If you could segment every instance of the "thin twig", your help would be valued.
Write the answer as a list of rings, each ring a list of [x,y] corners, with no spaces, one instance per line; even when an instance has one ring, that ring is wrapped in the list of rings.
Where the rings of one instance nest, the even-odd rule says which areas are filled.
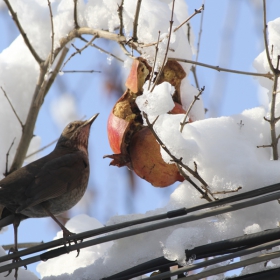
[[[61,74],[68,73],[102,73],[101,71],[93,70],[63,70],[65,71],[60,71]]]
[[[198,9],[199,10],[195,9],[195,12],[188,18],[177,27],[172,31],[175,32],[185,24],[192,18],[197,14],[201,13],[204,9],[204,4]]]
[[[51,142],[45,146],[34,152],[26,156],[25,159],[26,159],[44,150],[52,145],[58,141],[58,137],[57,139]]]
[[[125,35],[123,33],[123,6],[124,0],[122,0],[120,5],[118,5],[118,14],[120,22],[119,32],[120,36],[121,36]]]
[[[120,48],[122,49],[125,55],[129,57],[134,59],[135,58],[132,53],[131,53],[128,51],[127,50],[125,47],[124,43],[119,43]],[[141,54],[139,51],[138,52]]]
[[[200,48],[200,44],[202,35],[202,29],[203,23],[204,13],[204,9],[201,14],[200,24],[200,28],[198,36],[197,48],[196,57],[196,61],[198,61],[199,52]],[[204,7],[204,0],[203,0],[203,4],[202,4]]]
[[[142,0],[138,0],[137,3],[134,19],[133,27],[133,31],[132,40],[133,42],[137,42],[138,40],[137,33],[138,23],[140,11],[141,5]]]
[[[142,112],[147,124],[147,125],[156,139],[159,144],[164,150],[171,158],[174,163],[177,163],[186,170],[201,183],[204,190],[206,191],[203,198],[209,199],[211,200],[215,200],[216,198],[214,197],[209,189],[208,185],[201,177],[197,171],[197,166],[195,162],[195,171],[194,171],[182,162],[182,158],[179,159],[174,156],[169,150],[166,146],[158,136],[155,131],[153,127],[159,116],[153,121],[153,123],[150,122],[146,113],[144,112]],[[207,195],[209,194],[211,195],[213,199],[212,199]]]
[[[174,60],[182,62],[196,65],[212,69],[216,70],[220,72],[228,72],[238,74],[254,76],[259,76],[267,78],[272,80],[274,76],[270,72],[266,73],[258,73],[242,71],[229,69],[211,65],[195,61],[186,59],[176,58],[169,58],[169,60]]]
[[[232,190],[222,191],[213,192],[213,195],[223,194],[234,193],[232,192],[237,192],[241,189],[243,188],[240,186]]]
[[[180,132],[182,133],[184,127],[188,122],[186,120],[189,115],[190,112],[194,105],[197,100],[199,100],[199,96],[202,94],[205,89],[205,87],[202,87],[197,95],[194,96],[194,99],[190,105],[186,113],[185,112],[185,116],[183,120],[180,124],[181,125]]]
[[[105,53],[119,61],[124,63],[124,60],[123,60],[115,55],[107,51],[100,47],[95,44],[91,44],[89,45],[95,48],[104,53]],[[81,36],[79,36],[80,39],[85,42],[88,42],[88,40],[87,40]],[[127,52],[126,48],[124,51],[126,55],[130,56],[131,58],[131,55]],[[121,41],[118,42],[121,47],[123,46],[123,42]]]
[[[272,63],[272,59],[270,57],[268,46],[267,32],[267,28],[266,11],[266,0],[263,0],[263,24],[264,28],[263,31],[264,37],[265,49],[268,63],[270,68],[273,73],[275,72],[275,69]]]
[[[94,44],[90,44],[90,46],[91,46],[106,54],[107,54],[112,57],[119,61],[124,63],[124,60],[109,52],[98,46]]]
[[[280,72],[278,68],[274,68],[273,63],[272,65],[272,60],[269,54],[268,44],[267,33],[266,12],[266,0],[263,0],[263,21],[264,31],[263,29],[265,47],[267,59],[270,69],[274,75],[274,80],[272,94],[270,113],[270,119],[269,123],[270,123],[271,142],[273,156],[273,160],[278,160],[279,156],[278,155],[278,150],[277,145],[278,147],[278,141],[276,135],[276,126],[277,118],[275,117],[276,95],[277,88],[278,84],[278,80]],[[277,66],[279,65],[277,62]]]
[[[201,13],[200,22],[200,29],[199,31],[197,44],[196,57],[195,61],[198,61],[198,58],[200,49],[200,45],[202,34],[202,30],[204,14],[204,9]],[[192,65],[191,70],[193,74],[195,83],[197,88],[200,88],[197,76],[196,67],[196,65]],[[188,32],[188,36],[190,36],[189,33],[191,32]],[[204,5],[204,0],[203,3],[202,5]]]
[[[24,126],[17,113],[10,100],[7,95],[5,91],[2,87],[1,85],[1,90],[2,90],[4,94],[12,109],[22,128],[24,127]]]
[[[93,36],[91,40],[86,43],[81,49],[77,49],[72,43],[72,45],[76,50],[76,52],[72,53],[69,58],[65,61],[61,69],[62,70],[69,61],[77,54],[81,54],[81,52],[91,45],[91,44],[97,37],[98,36]]]
[[[272,144],[268,144],[270,145],[261,145],[256,147],[259,148],[269,148],[267,147],[271,148],[272,146]]]
[[[150,89],[152,78],[153,80],[154,73],[156,62],[158,51],[159,48],[158,47],[159,42],[160,38],[160,34],[161,32],[159,31],[157,44],[155,48],[155,54],[154,61],[150,77],[149,81],[148,90]]]
[[[74,0],[74,25],[75,29],[78,29],[79,27],[77,16],[77,4],[78,0]]]
[[[47,0],[48,2],[49,9],[51,21],[51,53],[50,66],[53,63],[54,59],[54,31],[53,16],[51,4],[50,0]]]
[[[5,173],[2,175],[7,176],[9,174],[8,171],[8,166],[9,154],[11,149],[14,144],[14,142],[16,138],[14,138],[6,154],[6,166]]]
[[[6,4],[17,27],[18,27],[19,31],[23,38],[25,43],[36,61],[37,61],[38,64],[41,64],[43,61],[37,53],[31,44],[27,36],[27,35],[21,25],[18,19],[17,14],[13,9],[9,1],[8,0],[4,0],[4,1]]]
[[[173,19],[174,12],[175,0],[173,0],[172,5],[171,15],[169,31],[167,43],[164,59],[162,63],[162,65],[158,74],[157,75],[156,79],[153,86],[151,90],[151,92],[153,91],[162,72],[165,64],[166,62],[168,52],[169,48],[170,41],[171,37],[173,22],[174,22]],[[157,43],[158,45],[158,42]]]
[[[192,64],[191,71],[193,74],[194,79],[196,87],[199,88],[199,84],[196,71],[196,67],[197,66],[193,65]]]
[[[182,175],[184,179],[190,183],[202,196],[202,198],[204,198],[209,202],[213,201],[209,196],[205,195],[206,193],[193,182],[195,181],[192,181],[190,177],[184,172],[181,165],[178,164],[180,163],[175,163],[178,169],[180,174]]]

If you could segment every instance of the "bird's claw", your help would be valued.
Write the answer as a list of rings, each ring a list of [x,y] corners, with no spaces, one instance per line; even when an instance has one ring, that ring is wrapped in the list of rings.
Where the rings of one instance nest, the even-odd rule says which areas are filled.
[[[12,254],[13,253],[18,252],[18,250],[13,248],[13,247],[9,249],[8,254]],[[21,258],[19,257],[15,257],[17,258],[12,259],[12,263],[17,263],[15,262],[21,261]],[[18,269],[20,268],[16,267],[15,269],[15,273],[14,276],[16,280],[17,280],[18,276]],[[8,275],[3,276],[5,277],[8,277],[11,273],[13,269],[10,269],[7,274]],[[24,266],[24,267],[27,271],[27,266],[25,265]]]
[[[67,241],[66,239],[67,237],[75,235],[75,233],[73,233],[66,229],[67,230],[63,230],[63,237],[65,241],[64,244],[66,246]],[[79,240],[75,239],[71,240],[77,245]],[[77,253],[76,257],[78,257],[80,253],[80,249],[77,249]],[[71,245],[71,241],[69,239],[68,242],[69,246]],[[80,239],[80,242],[84,241],[82,240],[84,239]]]

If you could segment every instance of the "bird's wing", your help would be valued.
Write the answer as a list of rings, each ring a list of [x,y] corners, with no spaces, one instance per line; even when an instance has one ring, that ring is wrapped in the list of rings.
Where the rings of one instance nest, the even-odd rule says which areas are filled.
[[[74,182],[79,180],[83,175],[85,170],[88,166],[87,158],[80,152],[71,154],[67,154],[49,161],[45,164],[35,178],[32,184],[26,189],[25,194],[27,198],[25,202],[21,204],[21,205],[17,210],[18,213],[27,208],[38,204],[42,202],[59,196],[67,192],[72,190],[76,186]]]

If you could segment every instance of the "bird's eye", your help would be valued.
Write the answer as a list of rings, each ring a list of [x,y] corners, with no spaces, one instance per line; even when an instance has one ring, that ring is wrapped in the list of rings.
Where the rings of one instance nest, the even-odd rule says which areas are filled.
[[[69,129],[71,129],[73,126],[73,124],[70,124],[66,127]]]

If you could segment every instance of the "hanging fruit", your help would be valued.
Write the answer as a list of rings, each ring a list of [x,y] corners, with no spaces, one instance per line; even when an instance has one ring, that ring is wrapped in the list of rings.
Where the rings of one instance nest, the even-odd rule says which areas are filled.
[[[115,154],[104,156],[112,159],[110,165],[114,165],[119,167],[126,166],[133,170],[140,177],[146,180],[156,187],[166,187],[177,181],[183,181],[184,179],[180,174],[175,164],[168,164],[162,159],[160,151],[160,146],[149,128],[143,125],[143,120],[140,111],[135,102],[136,98],[143,93],[143,84],[150,78],[151,68],[145,59],[139,57],[134,60],[132,66],[130,73],[126,82],[127,89],[120,99],[117,101],[110,114],[107,125],[107,131],[110,146]],[[158,80],[158,84],[166,81],[175,87],[175,93],[173,94],[174,108],[169,112],[172,114],[181,114],[186,113],[181,104],[180,91],[181,80],[187,75],[179,63],[175,61],[168,61],[165,66]]]

